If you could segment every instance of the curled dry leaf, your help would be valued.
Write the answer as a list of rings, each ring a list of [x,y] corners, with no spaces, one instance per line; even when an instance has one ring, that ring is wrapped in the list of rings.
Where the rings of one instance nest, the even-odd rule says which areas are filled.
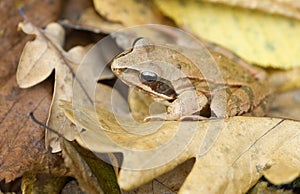
[[[270,67],[286,69],[300,66],[299,60],[298,50],[300,50],[300,46],[293,43],[299,42],[300,22],[294,19],[276,15],[269,14],[258,11],[223,5],[199,1],[155,1],[155,3],[164,14],[171,18],[180,26],[191,31],[207,40],[221,45],[230,49],[247,61],[253,63],[266,67]]]
[[[72,49],[68,52],[65,52],[62,48],[64,41],[64,30],[58,23],[52,23],[47,26],[45,30],[41,30],[28,21],[19,24],[19,26],[26,34],[36,35],[36,39],[26,44],[23,50],[18,67],[17,74],[17,81],[20,87],[23,88],[31,87],[39,83],[44,80],[55,70],[55,83],[53,96],[50,113],[47,121],[47,125],[52,128],[55,129],[65,136],[68,140],[73,140],[77,132],[75,127],[64,115],[63,111],[59,109],[58,99],[71,100],[72,98],[72,85],[74,73],[77,64],[81,61],[81,57],[87,52],[88,48],[78,47]],[[46,146],[51,145],[53,153],[61,150],[56,135],[48,131],[46,138]]]
[[[119,152],[123,153],[124,158],[118,178],[119,186],[126,190],[133,189],[174,168],[178,165],[191,158],[197,158],[194,166],[180,189],[179,193],[244,193],[251,188],[266,171],[276,167],[276,164],[285,164],[294,168],[299,176],[300,161],[298,148],[300,123],[292,121],[279,119],[250,117],[233,117],[225,120],[221,119],[196,122],[178,122],[174,121],[162,122],[151,122],[138,124],[127,117],[109,111],[101,105],[96,106],[96,110],[78,106],[74,107],[89,116],[77,121],[73,116],[73,109],[70,103],[62,102],[67,116],[74,121],[77,125],[86,129],[77,137],[77,141],[83,146],[93,151],[102,153],[113,152]],[[295,177],[295,172],[287,178]],[[137,154],[134,150],[139,150]]]

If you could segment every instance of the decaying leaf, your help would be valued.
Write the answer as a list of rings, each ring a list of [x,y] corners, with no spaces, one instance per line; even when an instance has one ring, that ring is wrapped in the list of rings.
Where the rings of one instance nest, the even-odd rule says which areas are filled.
[[[67,177],[61,176],[57,176],[49,174],[35,174],[27,173],[23,175],[22,180],[22,184],[21,189],[22,187],[22,193],[58,193],[61,191],[67,180]]]
[[[96,193],[94,194],[103,193],[119,193],[118,185],[116,183],[114,172],[111,166],[98,158],[91,152],[80,147],[74,143],[63,140],[62,149],[63,156],[65,160],[65,164],[70,168],[71,174],[73,176],[77,179],[81,189],[88,193]]]
[[[16,82],[15,76],[12,76],[5,84],[1,85],[0,96],[0,131],[1,135],[0,142],[1,147],[0,156],[0,180],[4,179],[9,182],[21,176],[26,172],[33,171],[43,173],[49,172],[49,168],[54,173],[65,175],[65,170],[58,156],[49,154],[46,150],[44,144],[44,132],[43,127],[37,125],[30,119],[29,114],[30,111],[34,111],[40,121],[45,121],[47,117],[47,112],[51,102],[51,95],[52,87],[50,82],[45,82],[39,85],[26,90],[23,90],[19,88]]]
[[[17,84],[15,74],[19,58],[22,50],[26,42],[31,38],[16,30],[16,25],[23,19],[18,9],[23,5],[28,18],[32,19],[36,25],[43,26],[49,22],[57,19],[59,10],[61,9],[61,1],[54,0],[49,3],[49,1],[26,0],[24,1],[1,1],[0,6],[0,40],[1,44],[0,51],[1,60],[0,65],[0,132],[1,135],[0,140],[0,170],[1,190],[4,182],[10,182],[21,176],[26,172],[47,173],[50,171],[63,176],[67,172],[58,156],[52,155],[46,151],[44,143],[44,128],[38,125],[31,120],[29,116],[29,111],[35,111],[37,118],[42,121],[46,121],[49,107],[51,102],[52,90],[51,79],[39,85],[26,90],[20,89]],[[16,192],[18,189],[14,189]]]
[[[207,40],[221,45],[230,49],[249,62],[264,66],[268,66],[286,69],[300,66],[298,55],[300,45],[294,43],[299,41],[300,23],[298,20],[277,15],[273,15],[258,11],[229,6],[198,1],[154,1],[162,12],[174,20],[180,26],[193,32]]]
[[[58,24],[52,23],[47,26],[45,30],[41,30],[28,21],[19,24],[19,26],[25,33],[37,36],[35,40],[27,43],[21,56],[17,72],[17,82],[21,88],[28,88],[44,80],[55,70],[55,84],[51,108],[48,119],[47,125],[65,135],[66,139],[73,140],[77,132],[75,127],[64,115],[58,106],[58,99],[72,100],[72,85],[75,67],[81,60],[88,48],[78,47],[72,49],[68,52],[65,52],[62,48],[64,41],[64,29]],[[57,140],[57,136],[52,133],[48,132],[46,138],[46,146],[51,145],[53,153],[54,152],[60,151],[59,143]]]
[[[196,158],[195,164],[180,190],[181,193],[218,193],[222,192],[235,193],[243,193],[250,189],[264,173],[267,169],[270,170],[279,163],[287,164],[294,167],[298,175],[300,171],[299,167],[300,163],[298,144],[300,123],[292,121],[279,119],[247,117],[234,117],[224,120],[213,120],[197,122],[177,122],[173,121],[163,122],[153,122],[136,125],[128,118],[117,117],[99,105],[95,110],[90,110],[77,106],[76,108],[89,116],[90,121],[75,120],[76,124],[87,129],[78,136],[78,142],[83,146],[93,151],[104,153],[111,152],[122,152],[124,157],[121,170],[118,177],[119,186],[126,190],[132,189],[151,180],[156,177],[172,169],[189,158]],[[63,102],[66,113],[72,120],[72,104]],[[210,136],[219,132],[219,136]],[[172,157],[175,151],[177,153],[176,157]],[[169,142],[171,147],[163,147],[168,144]],[[117,141],[117,145],[110,143]],[[156,152],[150,152],[156,148]],[[138,154],[133,150],[139,150]],[[292,176],[295,177],[295,171]]]

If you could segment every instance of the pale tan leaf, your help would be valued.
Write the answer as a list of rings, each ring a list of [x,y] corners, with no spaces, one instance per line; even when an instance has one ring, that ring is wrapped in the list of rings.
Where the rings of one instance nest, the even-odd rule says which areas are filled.
[[[295,179],[300,175],[299,167],[295,166],[290,166],[287,161],[281,164],[278,161],[268,169],[265,170],[263,174],[270,182],[276,185],[285,184],[292,182]]]
[[[109,21],[116,23],[119,23],[127,27],[135,25],[151,23],[157,23],[166,24],[170,23],[158,10],[151,1],[144,0],[138,1],[131,0],[123,1],[109,0],[105,1],[97,0],[93,0],[95,8],[98,13]]]
[[[126,132],[128,129],[123,122],[118,122],[111,112],[107,111],[98,106],[96,110],[100,123],[101,127],[95,125],[90,122],[75,121],[77,124],[88,129],[81,133],[78,139],[81,145],[97,152],[123,152],[124,159],[118,179],[120,187],[127,190],[146,183],[156,177],[174,168],[181,163],[190,158],[196,157],[195,164],[180,190],[180,193],[218,193],[222,192],[233,193],[244,193],[254,185],[263,174],[265,170],[271,168],[281,157],[281,162],[288,162],[289,165],[296,166],[299,173],[300,160],[298,147],[300,126],[299,122],[278,119],[249,117],[234,117],[224,120],[216,120],[196,122],[151,122],[147,124],[137,126],[131,124],[131,131]],[[190,134],[193,134],[190,142],[186,144],[184,151],[180,152],[180,144],[172,144],[172,151],[178,151],[178,156],[169,160],[172,154],[171,150],[162,150],[155,153],[147,154],[148,151],[157,148],[164,143],[172,140],[183,143]],[[135,135],[136,129],[145,130],[146,125],[157,130],[145,136],[139,134]],[[72,107],[65,103],[66,111],[69,112],[69,116],[72,117]],[[82,107],[81,111],[85,111],[87,115],[93,115],[95,110],[87,110]],[[207,137],[207,133],[214,134],[220,132],[219,136],[211,139]],[[145,151],[137,154],[131,151],[136,149]],[[118,145],[109,144],[111,140],[118,143]],[[149,164],[155,165],[149,169],[145,169]],[[162,164],[162,160],[170,161]],[[92,119],[97,122],[97,116]],[[110,140],[106,139],[107,135]]]
[[[76,64],[80,63],[81,59],[87,51],[89,47],[85,48],[79,47],[72,49],[68,52],[65,52],[62,48],[64,40],[64,30],[59,24],[53,23],[48,25],[45,30],[41,30],[28,21],[23,21],[19,26],[25,33],[35,35],[36,39],[27,43],[24,49],[18,66],[17,75],[17,79],[19,86],[24,88],[32,86],[44,80],[55,70],[55,85],[51,108],[48,119],[47,125],[65,135],[66,139],[73,140],[77,132],[76,128],[65,116],[62,110],[59,108],[58,99],[71,100],[72,98],[72,86],[74,71],[76,68]],[[57,136],[48,132],[46,138],[46,146],[51,146],[53,152],[61,151],[60,150],[59,142],[57,140]]]
[[[139,194],[150,193],[148,194],[157,193],[168,193],[173,194],[178,193],[179,190],[185,179],[188,175],[193,166],[195,159],[191,159],[181,164],[171,171],[164,174],[154,179],[150,182],[143,185],[135,189],[128,191],[123,191],[124,194]]]
[[[25,88],[30,87],[46,79],[50,75],[54,68],[56,64],[60,62],[60,56],[57,55],[55,49],[48,49],[51,47],[61,47],[63,43],[62,37],[64,37],[64,31],[60,25],[53,23],[48,25],[44,32],[27,22],[28,23],[20,23],[19,28],[23,30],[26,34],[36,35],[35,41],[28,42],[25,46],[22,53],[19,63],[17,71],[17,81],[20,87]]]
[[[97,29],[101,31],[101,32],[108,33],[118,30],[123,27],[125,26],[121,25],[123,24],[111,22],[104,19],[104,18],[97,14],[93,8],[88,8],[82,13],[78,21],[78,24],[88,28]]]

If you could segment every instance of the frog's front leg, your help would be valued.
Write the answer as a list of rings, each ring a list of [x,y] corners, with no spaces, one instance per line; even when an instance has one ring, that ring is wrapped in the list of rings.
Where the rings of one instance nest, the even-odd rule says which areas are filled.
[[[153,115],[150,116],[145,118],[145,121],[154,120],[203,120],[208,118],[204,117],[203,117],[199,115],[194,115],[194,114],[199,112],[207,105],[208,101],[207,97],[202,93],[195,90],[188,90],[186,91],[185,91],[179,95],[177,97],[168,107],[166,113],[159,114]]]

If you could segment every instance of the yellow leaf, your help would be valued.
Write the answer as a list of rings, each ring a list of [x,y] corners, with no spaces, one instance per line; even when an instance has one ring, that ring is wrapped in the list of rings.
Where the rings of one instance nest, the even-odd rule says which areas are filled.
[[[258,11],[245,9],[218,4],[196,1],[180,1],[178,0],[170,1],[163,0],[155,2],[162,12],[174,20],[181,27],[188,29],[207,40],[221,45],[230,49],[249,62],[255,63],[264,67],[268,66],[287,69],[293,67],[300,67],[300,57],[299,53],[300,45],[296,43],[300,41],[300,22],[294,19],[289,18],[277,15],[273,15]]]

